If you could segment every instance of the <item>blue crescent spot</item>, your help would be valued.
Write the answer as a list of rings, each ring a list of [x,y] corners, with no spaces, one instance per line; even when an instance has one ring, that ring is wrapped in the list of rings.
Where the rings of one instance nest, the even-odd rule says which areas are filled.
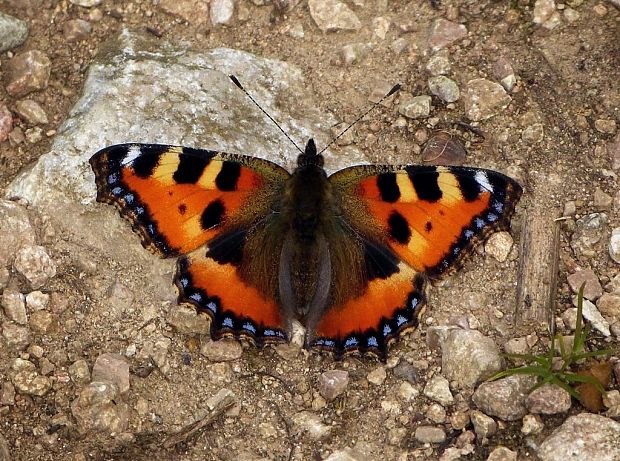
[[[233,325],[233,320],[229,317],[223,318],[222,325],[228,327],[233,328],[234,324]]]
[[[464,233],[466,239],[470,239],[474,236],[474,232],[469,229],[467,229]]]
[[[127,204],[131,204],[134,202],[135,196],[134,194],[130,193],[128,193],[123,197]]]
[[[149,224],[147,227],[149,234],[153,235],[157,232],[156,231],[154,224]]]
[[[115,183],[119,181],[118,173],[113,173],[108,176],[108,184],[110,185]]]
[[[492,213],[488,213],[487,215],[487,219],[489,222],[493,222],[497,220],[498,218],[498,216],[496,214]]]
[[[458,247],[454,247],[452,251],[453,251],[453,254],[458,255],[458,254],[460,251],[461,250],[460,247],[456,246]]]
[[[123,188],[119,187],[116,187],[112,189],[111,192],[114,196],[118,196],[122,195],[123,191]]]
[[[385,325],[383,328],[383,333],[384,337],[386,337],[392,332],[392,328],[388,325]]]
[[[474,222],[476,228],[480,229],[484,227],[485,223],[485,221],[480,218],[476,218]]]
[[[322,339],[316,339],[314,342],[315,345],[319,345],[320,346],[324,345],[324,342],[326,342]]]
[[[399,327],[406,323],[407,322],[407,318],[405,316],[399,315],[398,315],[396,319],[397,324]],[[411,306],[414,307],[416,306]]]
[[[368,346],[373,347],[378,347],[378,341],[376,337],[374,336],[372,336],[368,338],[367,341]]]
[[[415,309],[415,308],[419,303],[419,299],[417,297],[413,297],[411,301],[410,307]]]
[[[502,203],[498,201],[494,201],[494,202],[492,205],[492,207],[496,212],[501,214],[501,213],[503,209],[503,205]]]
[[[253,333],[256,333],[256,327],[250,322],[246,322],[243,324],[243,328]]]
[[[208,309],[214,313],[217,311],[217,304],[213,302],[210,302],[206,304],[207,309]]]
[[[202,295],[199,293],[192,293],[192,294],[188,296],[188,298],[199,303],[202,301]]]
[[[266,329],[263,331],[263,335],[266,336],[274,336],[276,335],[274,330],[270,329]]]
[[[179,282],[182,287],[185,288],[188,286],[189,282],[189,280],[185,277],[183,277],[179,279]]]
[[[359,341],[354,337],[349,337],[345,342],[345,347],[349,347],[358,345],[359,343]]]
[[[140,206],[139,206],[135,208],[135,212],[139,215],[140,215],[144,214],[145,210],[144,207]]]

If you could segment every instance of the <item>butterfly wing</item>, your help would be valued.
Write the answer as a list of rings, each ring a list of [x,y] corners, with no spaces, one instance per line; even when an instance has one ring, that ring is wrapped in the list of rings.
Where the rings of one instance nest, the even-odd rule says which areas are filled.
[[[363,266],[367,268],[356,280],[343,283],[361,285],[358,294],[339,300],[327,310],[314,328],[310,345],[334,351],[338,355],[351,351],[372,352],[385,359],[389,343],[405,330],[416,327],[425,302],[424,287],[426,278],[441,278],[457,270],[479,241],[483,240],[494,231],[507,229],[522,190],[515,181],[500,173],[488,170],[460,167],[402,166],[371,166],[349,167],[332,175],[329,180],[339,198],[340,220],[351,232],[350,240],[362,241]],[[329,246],[343,244],[332,235]],[[344,271],[335,266],[334,274]],[[335,286],[344,282],[333,279]],[[337,259],[331,265],[339,266]]]
[[[265,339],[282,337],[283,327],[275,297],[274,281],[268,278],[248,279],[247,260],[241,255],[249,240],[251,245],[261,236],[249,229],[264,229],[259,223],[269,221],[275,204],[290,173],[275,164],[261,159],[206,150],[153,144],[122,144],[101,149],[89,160],[96,177],[97,201],[114,204],[122,216],[131,222],[134,230],[140,235],[144,247],[163,257],[190,254],[179,259],[175,281],[179,291],[179,302],[189,303],[212,317],[212,337],[245,335],[260,343]],[[263,258],[251,264],[273,264],[279,250],[266,247],[272,240],[268,240],[262,248]]]

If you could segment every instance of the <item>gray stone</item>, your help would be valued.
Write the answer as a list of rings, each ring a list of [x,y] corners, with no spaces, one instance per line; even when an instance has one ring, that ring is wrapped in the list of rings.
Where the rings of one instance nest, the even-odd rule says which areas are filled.
[[[617,227],[612,230],[612,232],[608,247],[609,254],[612,260],[613,260],[617,263],[620,263],[620,227]]]
[[[455,401],[450,389],[448,380],[444,377],[440,375],[435,375],[428,382],[423,391],[425,396],[445,406],[452,405]]]
[[[541,25],[550,19],[555,11],[555,0],[536,0],[534,7],[533,14],[533,22],[537,25]]]
[[[487,79],[479,78],[468,81],[463,97],[463,101],[466,114],[469,119],[475,121],[481,121],[492,117],[498,114],[510,104],[511,99],[502,86]]]
[[[495,416],[507,421],[512,421],[522,418],[527,412],[526,403],[526,398],[531,389],[536,383],[536,377],[525,375],[514,375],[494,381],[482,383],[473,394],[472,399],[476,406],[487,415]]]
[[[1,12],[0,13],[0,53],[16,48],[22,44],[26,39],[28,35],[28,27],[27,23],[19,19]]]
[[[427,62],[426,69],[431,75],[435,76],[449,74],[451,67],[447,50],[442,50],[431,56]]]
[[[445,441],[446,435],[444,429],[438,427],[430,426],[418,426],[415,431],[415,439],[423,443],[441,443]]]
[[[26,304],[29,310],[32,311],[45,310],[47,307],[50,299],[50,295],[39,291],[34,291],[27,294],[25,298]]]
[[[544,140],[544,127],[542,123],[534,123],[524,128],[521,137],[524,142],[528,144],[532,145],[540,143]]]
[[[210,15],[209,0],[160,0],[158,7],[166,12],[180,17],[189,23],[198,25],[205,24],[209,21]]]
[[[14,362],[12,367],[16,372],[12,378],[12,382],[18,392],[29,395],[42,396],[49,392],[52,386],[51,380],[45,376],[41,376],[36,370],[35,365],[28,361],[19,359]]]
[[[467,36],[467,29],[464,25],[455,23],[442,18],[437,18],[431,26],[429,35],[428,44],[432,51],[435,52],[450,45],[455,42],[464,38]]]
[[[318,389],[320,394],[328,401],[332,401],[346,390],[349,383],[349,375],[347,371],[343,370],[328,370],[321,374],[318,381]]]
[[[207,314],[201,313],[197,313],[195,309],[183,306],[179,306],[172,309],[167,319],[168,323],[172,325],[180,334],[191,334],[208,335],[210,332],[210,320]]]
[[[604,211],[610,209],[613,201],[613,199],[610,195],[606,193],[601,189],[597,187],[593,195],[593,204],[596,209]]]
[[[585,283],[584,292],[583,291],[584,298],[594,301],[600,297],[603,293],[602,287],[595,273],[590,269],[584,269],[582,270],[578,269],[575,273],[571,274],[566,278],[573,292],[577,294],[583,283]]]
[[[386,377],[386,371],[384,366],[380,366],[375,368],[375,369],[368,373],[367,378],[368,382],[377,386],[380,386],[385,381]]]
[[[474,427],[474,430],[478,439],[482,440],[489,437],[493,435],[497,432],[497,424],[494,419],[477,410],[472,410],[470,413],[470,418],[472,423]]]
[[[457,101],[460,97],[459,87],[455,81],[442,75],[428,78],[428,85],[430,93],[438,97],[443,101],[447,103],[451,103]]]
[[[0,102],[0,142],[4,142],[11,137],[11,133],[13,133],[13,115],[5,104]]]
[[[499,57],[495,62],[493,66],[493,73],[494,77],[500,81],[500,83],[504,88],[508,92],[512,91],[516,83],[516,77],[512,65],[508,59],[504,57]]]
[[[592,327],[600,332],[605,336],[610,336],[610,325],[608,321],[603,317],[594,304],[587,300],[584,300],[582,306],[582,312],[583,318],[590,322]],[[573,299],[573,305],[577,307],[577,298],[576,295]],[[575,322],[576,320],[576,309],[575,311]]]
[[[503,368],[503,362],[498,347],[492,339],[484,336],[477,330],[452,330],[442,346],[442,373],[447,379],[455,384],[458,389],[471,388],[477,383],[489,377]]]
[[[77,423],[77,429],[81,434],[94,433],[120,433],[126,430],[128,426],[129,414],[129,406],[122,399],[116,386],[110,382],[97,382],[95,381],[85,386],[82,390],[77,398],[71,403],[71,411]]]
[[[409,92],[401,95],[398,109],[400,114],[412,119],[425,118],[430,115],[432,98],[428,95],[412,96]]]
[[[227,25],[231,23],[233,17],[234,9],[235,5],[233,0],[211,0],[210,10],[211,22],[214,26]]]
[[[217,362],[237,360],[241,357],[243,350],[238,340],[223,339],[216,341],[207,341],[202,344],[200,350],[201,354],[208,358],[211,362]]]
[[[77,384],[84,384],[88,383],[91,379],[90,370],[88,364],[86,360],[80,359],[71,364],[68,369],[69,374],[73,382]]]
[[[485,244],[485,252],[500,262],[506,262],[514,243],[513,239],[509,232],[501,231],[503,232],[496,232],[489,237]]]
[[[345,448],[344,450],[339,450],[334,452],[323,461],[370,461],[370,458],[364,455],[357,450],[349,448]]]
[[[538,446],[537,453],[542,461],[561,461],[586,459],[600,461],[617,461],[620,457],[620,423],[603,416],[587,413],[582,413],[570,417],[544,441]]]
[[[605,413],[606,416],[617,420],[620,416],[620,390],[612,390],[606,392],[603,396],[603,404],[607,410]]]
[[[528,341],[526,337],[521,337],[517,338],[512,338],[504,344],[504,349],[507,354],[525,354],[529,352],[530,348]]]
[[[36,237],[35,232],[32,226],[27,212],[23,207],[12,201],[0,199],[0,266],[5,266],[12,264],[17,250],[24,245],[35,243]]]
[[[567,391],[558,386],[550,384],[544,384],[531,392],[527,397],[526,401],[526,405],[530,413],[547,415],[567,412],[571,407],[571,396]]]
[[[340,62],[344,65],[351,65],[356,64],[363,60],[373,48],[373,45],[370,43],[352,43],[343,46],[339,52],[339,56]]]
[[[329,426],[324,424],[319,416],[308,411],[303,411],[294,414],[292,418],[293,426],[293,432],[299,434],[307,434],[309,438],[316,440],[322,440],[330,435],[331,429]]]
[[[317,25],[323,32],[327,32],[341,30],[359,30],[361,27],[361,23],[357,16],[346,4],[336,0],[308,0],[308,4],[311,16]]]
[[[611,119],[597,119],[594,123],[595,129],[600,132],[606,134],[611,134],[611,135],[615,134],[617,129],[615,120]]]
[[[438,403],[432,403],[428,408],[425,414],[426,418],[432,422],[438,424],[442,424],[446,421],[447,414],[446,410]]]
[[[605,233],[608,218],[605,213],[592,213],[577,220],[575,224],[575,230],[571,238],[570,245],[577,256],[591,257],[595,255],[595,246],[602,238]],[[618,233],[618,239],[620,243],[620,230]]]
[[[16,253],[13,265],[14,269],[25,277],[29,281],[32,288],[37,289],[44,285],[48,280],[56,275],[56,266],[44,247],[35,245],[25,245]]]
[[[521,432],[525,435],[534,435],[540,433],[544,428],[544,424],[540,416],[536,415],[525,415],[523,418]]]
[[[77,5],[83,7],[89,8],[97,6],[101,4],[103,0],[69,0],[71,4]]]
[[[601,314],[605,317],[611,319],[620,319],[620,293],[604,293],[598,300],[596,305]]]
[[[27,327],[18,325],[9,321],[4,321],[2,325],[2,335],[8,346],[17,350],[24,350],[30,343],[30,332]]]
[[[92,382],[108,382],[113,383],[120,393],[124,393],[128,391],[130,387],[129,370],[129,364],[122,355],[113,353],[105,353],[98,356],[93,366],[92,375]]]
[[[5,289],[2,294],[1,302],[5,315],[11,320],[21,325],[26,325],[28,320],[24,298],[23,294],[15,290],[9,289]]]
[[[517,452],[511,450],[506,447],[498,446],[490,453],[486,461],[517,461]]]
[[[72,19],[65,22],[63,26],[63,33],[65,38],[67,42],[71,42],[83,40],[87,39],[92,31],[92,27],[91,23],[85,20],[81,19]]]
[[[20,97],[32,92],[47,88],[51,70],[51,62],[45,53],[38,50],[30,50],[14,56],[6,65],[7,83],[6,89],[10,96]]]
[[[28,321],[29,326],[33,332],[44,335],[48,334],[52,334],[57,332],[59,328],[58,318],[54,313],[47,311],[35,311],[30,314],[29,323]]]
[[[451,325],[439,325],[437,326],[429,326],[427,330],[426,341],[428,347],[433,350],[441,350],[442,346],[444,342],[448,337],[451,331],[454,330],[459,329],[459,327]]]
[[[15,389],[13,385],[10,381],[4,381],[2,385],[0,396],[0,405],[15,405]]]

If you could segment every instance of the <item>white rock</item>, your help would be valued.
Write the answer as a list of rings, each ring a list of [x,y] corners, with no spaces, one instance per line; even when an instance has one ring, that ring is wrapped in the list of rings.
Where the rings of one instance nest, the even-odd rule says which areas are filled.
[[[497,232],[491,235],[485,244],[485,252],[492,256],[495,259],[500,262],[506,261],[513,245],[513,239],[509,232]]]
[[[620,227],[617,227],[612,230],[612,232],[609,244],[609,255],[616,263],[620,263]]]
[[[361,27],[361,23],[356,14],[343,3],[337,0],[308,0],[308,4],[311,16],[317,25],[323,32],[327,32],[339,30],[359,30]]]
[[[17,252],[14,263],[14,269],[28,279],[32,287],[36,289],[44,285],[48,280],[56,275],[56,266],[44,247],[33,245],[26,245]]]
[[[603,317],[597,308],[593,303],[588,300],[584,299],[582,307],[582,313],[583,317],[591,323],[593,328],[594,328],[607,337],[611,335],[609,322]],[[577,297],[573,297],[573,305],[577,306]]]
[[[235,5],[233,0],[212,0],[210,8],[210,15],[212,24],[216,26],[221,25],[225,25],[230,23],[232,19]]]

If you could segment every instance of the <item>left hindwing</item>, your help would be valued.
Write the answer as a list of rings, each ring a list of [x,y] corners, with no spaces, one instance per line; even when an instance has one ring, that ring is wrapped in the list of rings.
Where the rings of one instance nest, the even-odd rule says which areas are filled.
[[[458,270],[477,242],[484,240],[491,232],[507,229],[516,204],[523,191],[517,182],[500,173],[490,170],[462,167],[418,166],[371,166],[352,167],[339,171],[330,177],[330,182],[340,195],[343,216],[363,234],[373,235],[388,243],[389,247],[408,265],[432,278],[439,278]]]

